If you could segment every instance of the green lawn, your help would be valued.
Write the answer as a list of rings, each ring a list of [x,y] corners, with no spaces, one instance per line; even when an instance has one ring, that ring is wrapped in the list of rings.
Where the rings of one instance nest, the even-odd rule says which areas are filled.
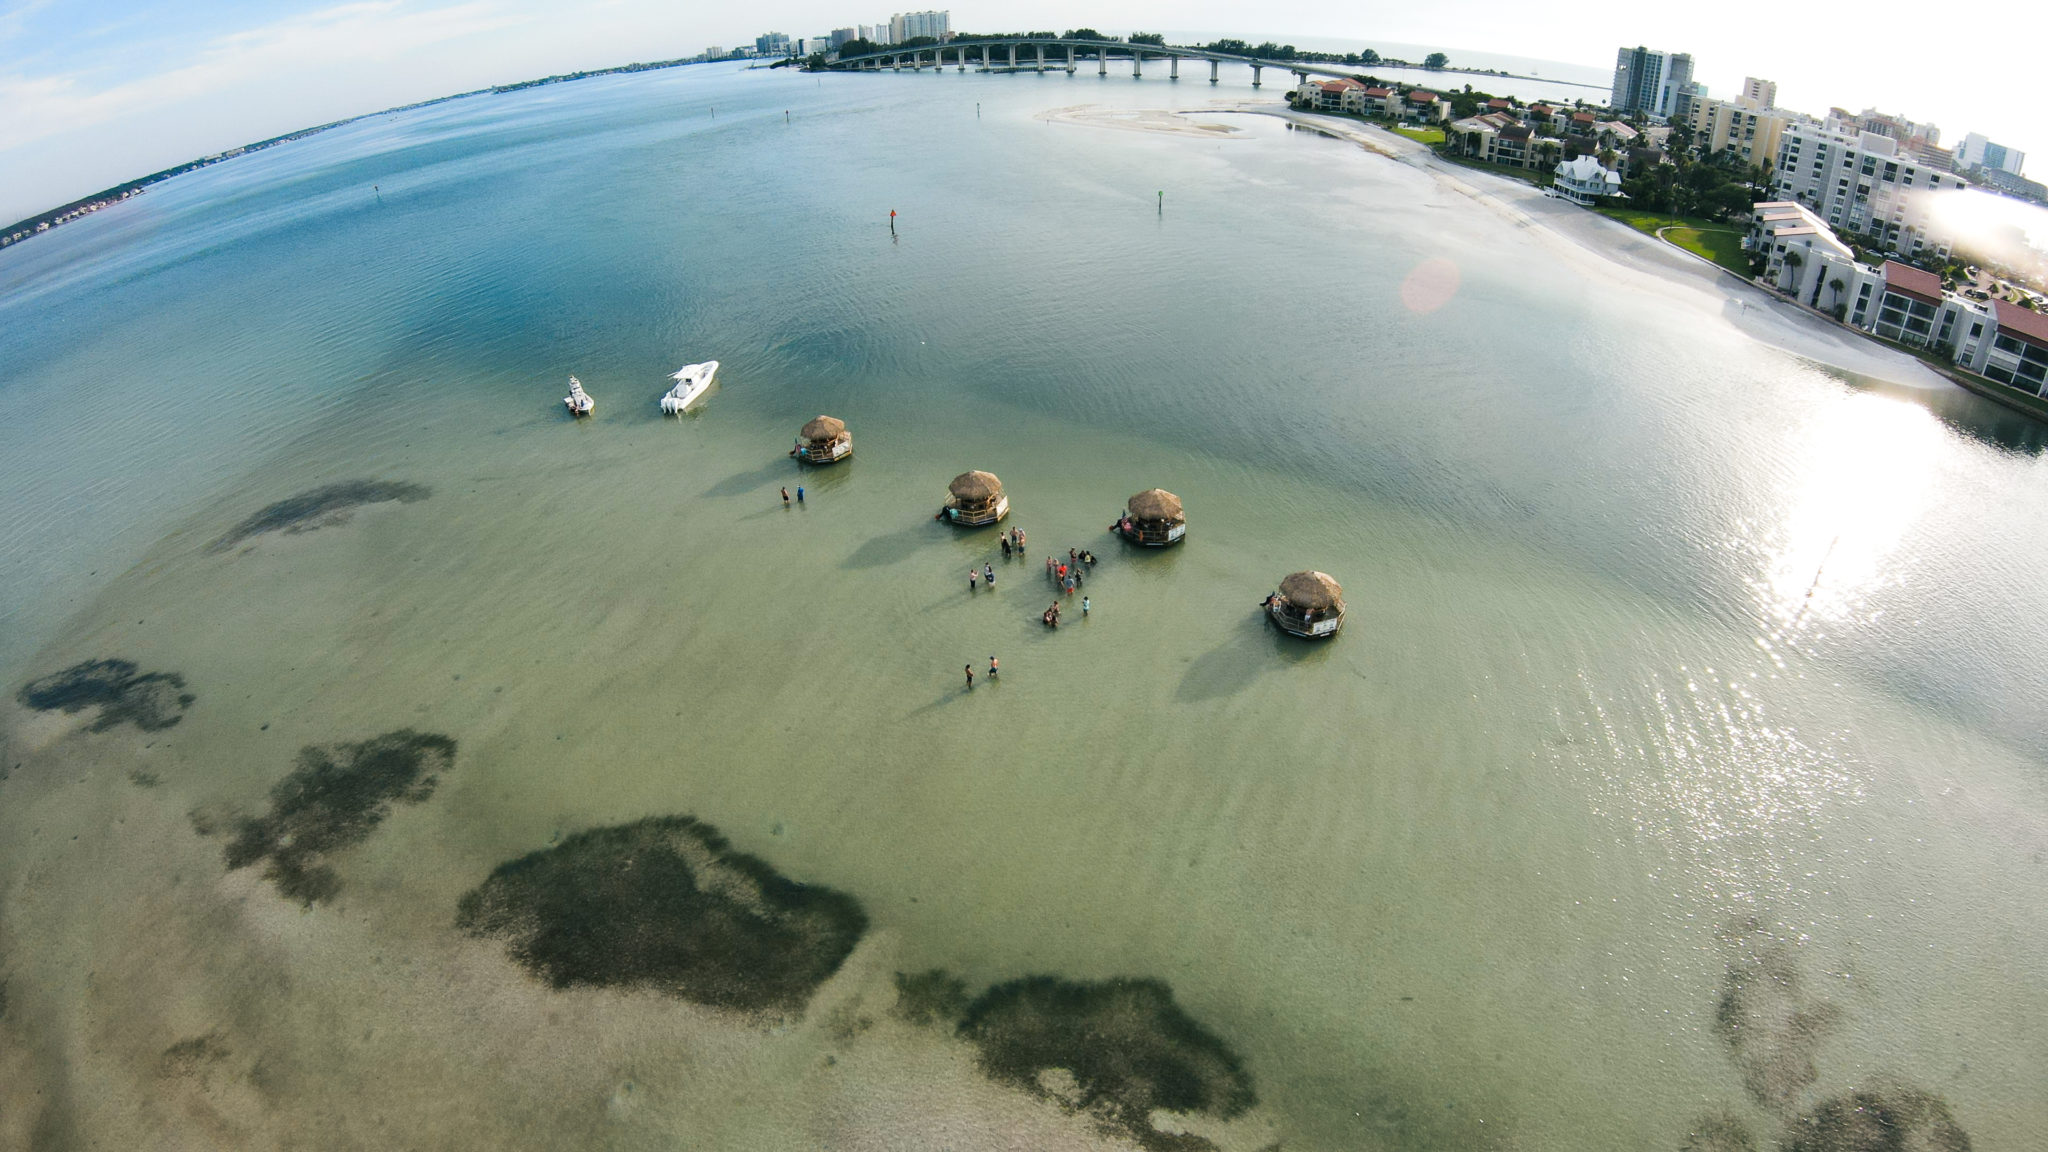
[[[1623,208],[1598,208],[1599,212],[1647,234],[1656,235],[1660,229],[1665,229],[1664,238],[1679,247],[1709,260],[1745,278],[1751,275],[1748,255],[1741,247],[1742,231],[1701,218]]]
[[[1445,138],[1443,130],[1439,128],[1415,128],[1403,126],[1398,126],[1391,129],[1398,134],[1423,144],[1433,146],[1442,144]]]
[[[1743,233],[1722,227],[1705,229],[1688,226],[1667,228],[1663,234],[1665,239],[1690,252],[1708,259],[1746,279],[1751,275],[1749,254],[1741,246]]]

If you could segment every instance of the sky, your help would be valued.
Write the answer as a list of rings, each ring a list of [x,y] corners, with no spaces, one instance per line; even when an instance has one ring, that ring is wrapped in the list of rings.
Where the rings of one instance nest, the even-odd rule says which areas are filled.
[[[749,44],[761,31],[820,36],[835,27],[884,21],[893,10],[879,0],[760,0],[744,5],[704,0],[208,0],[0,0],[0,224],[198,156],[311,125],[455,92],[566,71],[693,55],[712,45]],[[951,9],[957,31],[1094,28],[1110,34],[1149,30],[1288,42],[1304,48],[1396,44],[1442,48],[1456,64],[1460,50],[1555,60],[1607,72],[1622,44],[1690,52],[1712,95],[1732,93],[1746,74],[1777,80],[1780,105],[1821,115],[1836,104],[1856,111],[1869,106],[1939,125],[1945,145],[1974,130],[2030,154],[2029,176],[2048,177],[2048,134],[2032,111],[2024,78],[2038,65],[2048,18],[2031,2],[1991,0],[1936,19],[1927,5],[1878,0],[1818,17],[1795,14],[1772,22],[1753,9],[1531,5],[1524,0],[1443,0],[1434,4],[1195,0],[992,0]]]

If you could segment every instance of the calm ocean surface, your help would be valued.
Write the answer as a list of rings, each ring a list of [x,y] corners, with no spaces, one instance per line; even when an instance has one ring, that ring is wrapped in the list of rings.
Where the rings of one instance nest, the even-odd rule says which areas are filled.
[[[0,671],[0,1140],[46,1147],[1020,1148],[1126,1146],[1081,1115],[979,1075],[963,1041],[891,1017],[891,972],[946,967],[974,988],[1028,974],[1154,977],[1245,1061],[1261,1102],[1241,1119],[1192,1125],[1226,1149],[1675,1149],[1708,1117],[1768,1147],[1792,1118],[1854,1087],[1937,1097],[1981,1150],[2048,1145],[2048,698],[2048,473],[2038,428],[1971,397],[1849,377],[1746,336],[1728,287],[1613,263],[1492,195],[1269,117],[1207,112],[1253,98],[1243,79],[1097,77],[825,76],[699,67],[558,85],[376,118],[194,173],[0,257]],[[500,864],[588,827],[688,812],[789,876],[856,896],[870,930],[801,1019],[765,1027],[647,992],[550,989],[454,925],[456,901]],[[461,750],[437,790],[332,857],[340,894],[307,910],[224,860],[208,814],[259,811],[300,748],[409,728],[453,736]],[[95,657],[181,675],[196,699],[177,726],[151,731],[22,706],[20,685]],[[209,548],[258,509],[325,484],[363,479],[424,485],[432,495]],[[1336,575],[1351,606],[1342,637],[1313,647],[1274,634],[1256,607],[1283,574],[1305,567]],[[950,477],[972,467],[1001,475],[1033,556],[1005,565],[994,538],[932,523]],[[1157,484],[1187,503],[1185,546],[1136,555],[1102,531],[1128,495]],[[1043,555],[1095,549],[1091,617],[1045,631]],[[783,456],[797,427],[822,412],[850,423],[854,460],[804,474]],[[680,422],[654,409],[672,370],[719,358],[719,386]],[[1146,131],[1111,113],[1167,107],[1231,131]],[[570,423],[558,403],[573,372],[598,400],[594,419]],[[964,572],[988,561],[1001,579],[970,595]],[[960,688],[996,654],[1002,681]]]

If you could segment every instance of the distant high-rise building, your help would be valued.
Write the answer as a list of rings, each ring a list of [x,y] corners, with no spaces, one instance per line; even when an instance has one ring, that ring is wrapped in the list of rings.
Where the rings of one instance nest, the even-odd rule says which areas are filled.
[[[857,37],[856,29],[852,28],[834,29],[827,38],[832,49],[836,50]]]
[[[755,47],[758,54],[764,56],[786,56],[791,52],[791,37],[778,32],[769,32],[757,37],[755,41]]]
[[[886,42],[887,31],[885,27],[879,30],[873,25],[859,25],[857,28],[858,38],[866,41],[879,43]]]
[[[923,11],[910,13],[900,13],[892,16],[890,23],[890,38],[892,43],[900,43],[913,37],[930,37],[941,40],[951,39],[950,11]]]
[[[1853,117],[1838,109],[1833,110],[1837,118],[1844,121],[1853,131],[1870,132],[1895,140],[1903,144],[1919,140],[1931,145],[1939,144],[1940,132],[1938,126],[1928,123],[1917,123],[1898,116],[1882,113],[1873,108],[1867,108]]]
[[[1754,101],[1757,108],[1764,109],[1773,109],[1776,105],[1777,85],[1775,81],[1749,77],[1745,77],[1741,94],[1739,99]]]
[[[1709,98],[1708,88],[1704,84],[1694,81],[1683,85],[1674,97],[1673,107],[1669,118],[1674,122],[1685,121],[1689,116],[1693,107]]]
[[[1619,112],[1640,112],[1659,119],[1667,119],[1677,114],[1685,92],[1692,82],[1693,60],[1688,53],[1671,53],[1639,47],[1618,49],[1612,94],[1611,106]]]
[[[2023,175],[2024,153],[1993,142],[1979,133],[1970,133],[1965,136],[1955,152],[1955,162],[1958,170],[1967,171],[1973,168],[2002,171],[2017,176]]]

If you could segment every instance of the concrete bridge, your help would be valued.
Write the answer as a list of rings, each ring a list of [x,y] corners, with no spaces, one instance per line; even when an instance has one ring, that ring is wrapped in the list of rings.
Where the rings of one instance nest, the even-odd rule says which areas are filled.
[[[1218,83],[1220,63],[1247,64],[1252,70],[1252,87],[1260,87],[1263,68],[1272,67],[1292,72],[1300,82],[1312,74],[1360,79],[1364,76],[1355,68],[1291,61],[1268,60],[1189,47],[1053,38],[968,40],[843,58],[825,65],[828,70],[859,71],[945,69],[949,64],[965,72],[971,60],[978,60],[977,72],[1063,70],[1072,75],[1080,62],[1092,56],[1098,64],[1098,75],[1107,75],[1111,58],[1128,59],[1133,78],[1141,77],[1145,59],[1168,61],[1168,78],[1178,79],[1180,62],[1185,59],[1209,62],[1209,83]],[[1031,57],[1020,60],[1020,51],[1028,51]]]

